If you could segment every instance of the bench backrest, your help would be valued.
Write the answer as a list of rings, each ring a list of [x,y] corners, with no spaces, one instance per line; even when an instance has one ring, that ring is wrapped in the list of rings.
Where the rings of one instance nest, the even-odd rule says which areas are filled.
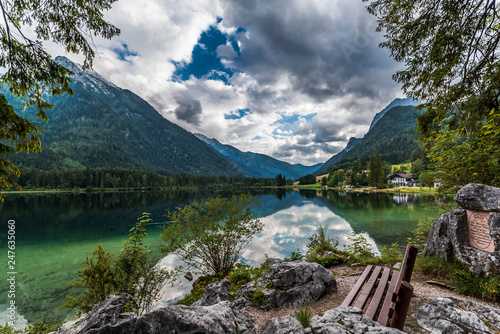
[[[369,299],[371,301],[365,311],[366,315],[375,320],[376,315],[378,314],[377,321],[383,325],[395,328],[402,329],[405,321],[407,312],[413,289],[410,282],[418,250],[415,246],[408,245],[406,250],[401,269],[400,271],[392,270],[388,268],[368,266],[363,273],[345,299],[341,306],[353,306],[364,310]]]

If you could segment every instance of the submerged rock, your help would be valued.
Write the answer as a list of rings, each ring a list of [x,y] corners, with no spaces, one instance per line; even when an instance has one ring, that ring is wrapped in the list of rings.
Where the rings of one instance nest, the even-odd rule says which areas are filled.
[[[238,300],[234,303],[240,306],[244,306],[251,302],[257,307],[266,309],[273,308],[307,305],[318,300],[325,295],[336,291],[337,287],[334,275],[328,270],[322,266],[316,263],[310,263],[299,261],[284,262],[280,260],[273,259],[269,273],[255,282],[251,282],[241,287],[238,293]],[[256,302],[256,296],[260,299]]]
[[[436,299],[425,305],[419,308],[413,317],[416,318],[420,326],[433,333],[472,333],[497,333],[500,328],[500,310],[492,307],[486,306],[470,300],[465,300],[449,297],[445,298],[441,297]],[[493,332],[489,327],[494,328]]]

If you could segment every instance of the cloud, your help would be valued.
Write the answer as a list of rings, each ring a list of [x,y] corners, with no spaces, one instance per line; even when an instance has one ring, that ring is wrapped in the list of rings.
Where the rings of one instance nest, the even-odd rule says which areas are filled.
[[[278,1],[256,0],[235,1],[231,0],[150,0],[144,3],[133,0],[119,0],[106,15],[106,19],[121,29],[123,34],[111,41],[96,39],[98,54],[94,67],[103,77],[121,87],[131,90],[149,102],[166,118],[192,132],[199,132],[242,150],[266,154],[294,163],[313,164],[325,161],[344,148],[350,137],[363,137],[374,115],[390,103],[394,98],[403,96],[398,85],[391,80],[399,65],[391,59],[387,51],[378,47],[383,38],[382,33],[375,33],[376,19],[367,13],[364,2],[345,0],[296,0]],[[80,60],[79,56],[69,58]]]
[[[176,102],[179,104],[175,111],[176,118],[196,125],[200,125],[200,117],[202,113],[202,107],[200,101],[193,98],[187,94],[183,94],[176,97]]]

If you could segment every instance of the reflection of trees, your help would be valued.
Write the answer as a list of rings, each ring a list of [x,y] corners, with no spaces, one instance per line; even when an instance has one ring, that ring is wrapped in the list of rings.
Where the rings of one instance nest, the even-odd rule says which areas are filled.
[[[301,189],[300,188],[299,193],[302,197],[304,197],[308,199],[313,199],[317,197],[317,193],[316,190],[310,189]]]

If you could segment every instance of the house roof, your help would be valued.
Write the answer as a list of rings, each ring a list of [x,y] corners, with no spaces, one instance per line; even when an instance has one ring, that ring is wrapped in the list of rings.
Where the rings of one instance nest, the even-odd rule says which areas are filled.
[[[395,174],[391,174],[389,177],[391,180],[395,178],[405,178],[407,180],[411,180],[413,176],[413,174],[409,173],[393,173]]]

